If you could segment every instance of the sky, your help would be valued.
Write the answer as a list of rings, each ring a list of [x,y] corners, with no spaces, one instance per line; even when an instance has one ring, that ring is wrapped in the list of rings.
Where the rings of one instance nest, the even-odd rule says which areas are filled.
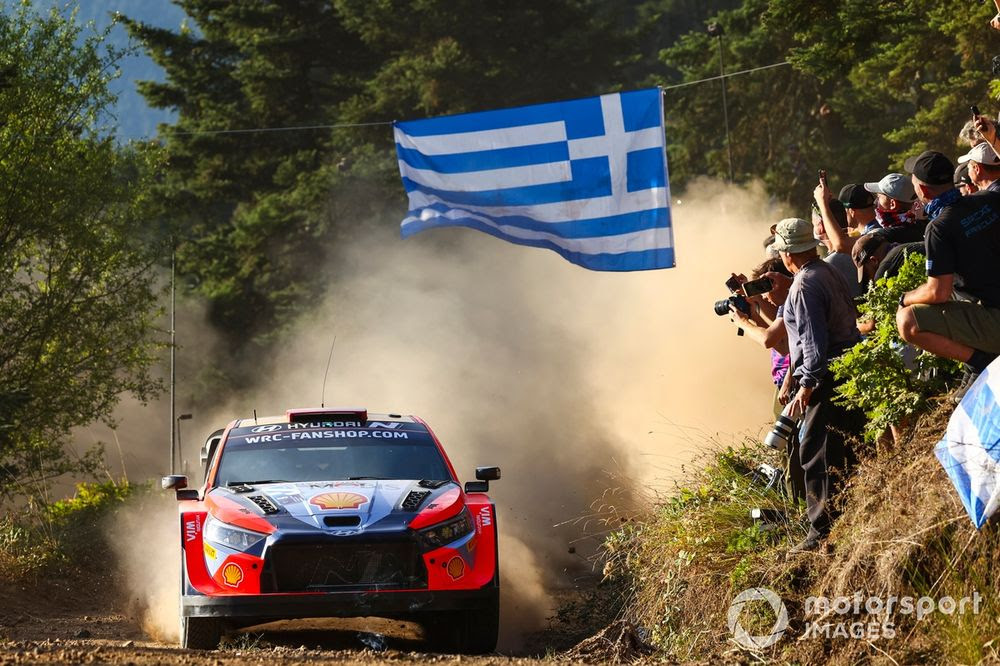
[[[122,142],[155,136],[157,124],[171,122],[176,114],[162,110],[150,108],[137,90],[136,82],[142,80],[163,80],[165,74],[144,52],[141,48],[137,48],[135,54],[125,57],[121,63],[121,76],[111,84],[111,89],[118,95],[118,103],[113,111],[114,117],[108,120],[118,126],[117,135]],[[73,9],[78,8],[77,21],[82,24],[93,22],[95,28],[100,31],[111,24],[113,13],[119,12],[131,18],[163,28],[178,28],[186,16],[182,9],[168,0],[77,0],[73,3],[62,0],[33,0],[39,11],[46,11],[52,7]],[[119,24],[111,30],[110,41],[115,47],[127,46],[130,40],[125,28]],[[0,6],[6,11],[11,11],[9,0]]]

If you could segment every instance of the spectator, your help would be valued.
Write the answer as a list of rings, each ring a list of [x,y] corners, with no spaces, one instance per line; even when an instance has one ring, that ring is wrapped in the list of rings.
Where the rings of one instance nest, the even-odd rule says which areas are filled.
[[[869,182],[864,184],[864,188],[875,195],[875,211],[876,219],[882,228],[890,228],[913,224],[917,221],[912,211],[912,206],[915,199],[914,190],[909,178],[903,174],[897,173],[890,173],[877,182]]]
[[[964,196],[975,193],[978,189],[972,181],[969,175],[968,163],[958,165],[955,171],[953,179],[955,187],[959,189],[960,193]]]
[[[838,199],[843,205],[847,213],[849,232],[853,235],[861,235],[880,228],[875,215],[875,196],[866,190],[862,184],[850,184],[841,189]]]
[[[984,142],[974,147],[966,154],[958,158],[959,163],[967,167],[969,179],[978,190],[985,190],[995,192],[1000,192],[1000,159],[990,143]]]
[[[750,316],[731,306],[731,310],[734,316],[734,322],[751,338],[772,352],[772,378],[776,386],[781,386],[788,365],[787,360],[788,351],[787,334],[779,311],[785,301],[790,283],[772,278],[773,287],[770,292],[746,298],[753,307]],[[773,273],[782,273],[790,278],[791,276],[780,259],[768,259],[751,272],[752,279],[768,277]],[[769,306],[769,313],[761,307],[761,300]],[[766,316],[773,312],[773,317]]]
[[[857,269],[851,257],[851,248],[856,240],[849,236],[847,229],[848,225],[846,210],[839,200],[831,199],[829,190],[825,181],[821,179],[814,190],[813,219],[814,234],[830,251],[822,258],[838,270],[843,278],[852,299],[860,295],[860,288]]]
[[[776,388],[774,404],[774,416],[778,417],[782,411],[782,391],[786,392],[790,382],[787,332],[783,318],[782,311],[793,277],[780,258],[766,260],[752,271],[753,280],[764,276],[772,280],[773,288],[760,296],[748,297],[747,301],[758,305],[749,316],[735,308],[731,308],[734,323],[745,331],[746,335],[768,349],[771,355],[771,376]],[[799,460],[797,439],[789,436],[786,446],[784,461],[785,482],[787,495],[797,501],[805,499],[804,474]],[[775,315],[770,322],[762,321],[763,308],[759,307],[766,304],[775,310]]]
[[[859,273],[859,280],[863,293],[867,292],[869,283],[874,280],[876,271],[894,245],[884,232],[875,232],[861,237],[852,248],[852,260]]]
[[[855,323],[857,312],[840,275],[832,266],[819,259],[816,249],[819,242],[813,235],[812,225],[804,219],[784,219],[777,224],[775,245],[786,267],[794,276],[783,310],[792,364],[792,375],[796,388],[791,401],[791,418],[803,417],[799,432],[799,451],[805,479],[807,512],[811,526],[807,537],[788,552],[793,554],[816,549],[829,532],[834,514],[833,498],[838,486],[838,476],[846,472],[848,456],[844,433],[860,432],[859,415],[833,402],[835,383],[828,370],[828,361],[858,342],[861,338]]]
[[[927,280],[923,285],[900,296],[897,325],[904,340],[931,353],[963,362],[967,372],[958,393],[963,395],[975,378],[1000,352],[1000,206],[1000,192],[982,192],[963,198],[952,183],[953,166],[948,158],[938,152],[926,151],[918,156],[907,160],[906,167],[912,174],[914,187],[931,220],[926,236]],[[963,296],[968,300],[953,300],[956,294]]]
[[[985,141],[981,134],[977,131],[974,120],[969,120],[963,125],[958,138],[959,143],[967,143],[971,148]]]

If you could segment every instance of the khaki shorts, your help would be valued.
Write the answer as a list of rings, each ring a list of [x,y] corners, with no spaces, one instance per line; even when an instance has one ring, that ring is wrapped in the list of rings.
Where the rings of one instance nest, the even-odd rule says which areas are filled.
[[[1000,355],[1000,309],[987,307],[976,303],[960,301],[949,301],[944,303],[934,304],[919,304],[911,306],[919,331],[935,333],[978,350]]]

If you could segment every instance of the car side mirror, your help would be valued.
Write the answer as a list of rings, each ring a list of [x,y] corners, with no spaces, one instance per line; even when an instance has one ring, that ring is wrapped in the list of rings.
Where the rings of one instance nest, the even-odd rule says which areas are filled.
[[[501,479],[501,471],[499,467],[493,466],[488,467],[477,467],[475,477],[481,481],[493,481]]]
[[[161,486],[163,490],[179,490],[187,488],[187,477],[183,475],[168,475],[161,478]]]
[[[489,481],[494,480],[499,480],[501,476],[500,468],[495,466],[489,467],[476,467],[476,474],[477,481],[470,481],[465,484],[465,493],[483,492],[484,493],[489,491]]]
[[[187,477],[183,475],[170,475],[161,478],[161,485],[162,489],[167,490],[171,489],[175,490],[177,500],[196,500],[200,499],[200,492],[196,489],[187,489]]]

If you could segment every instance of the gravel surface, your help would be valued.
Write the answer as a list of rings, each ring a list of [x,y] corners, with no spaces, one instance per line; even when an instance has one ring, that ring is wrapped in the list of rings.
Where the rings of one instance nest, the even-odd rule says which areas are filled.
[[[114,601],[124,596],[118,590],[107,588],[116,581],[109,579],[102,581],[39,581],[31,586],[0,584],[0,664],[180,664],[203,665],[243,664],[293,664],[454,663],[492,665],[570,663],[557,657],[541,659],[501,656],[473,657],[461,655],[438,655],[424,652],[418,625],[394,621],[364,618],[347,620],[285,622],[251,629],[228,638],[221,649],[209,652],[183,650],[175,645],[157,641],[145,633],[140,623],[139,613],[128,610],[128,602]],[[365,644],[372,645],[385,649],[373,650]]]

